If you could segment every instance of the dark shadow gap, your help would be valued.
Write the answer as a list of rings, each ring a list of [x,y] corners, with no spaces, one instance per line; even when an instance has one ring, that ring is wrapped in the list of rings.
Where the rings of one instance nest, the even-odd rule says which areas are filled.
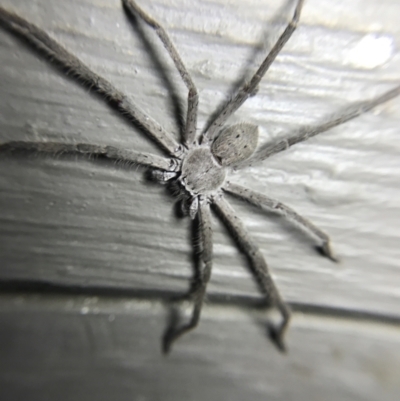
[[[185,294],[172,291],[129,289],[128,287],[120,288],[100,286],[92,286],[66,285],[37,280],[10,279],[0,281],[0,302],[2,296],[7,295],[24,296],[22,295],[59,296],[78,296],[99,297],[115,299],[119,299],[128,298],[136,300],[143,300],[165,302],[175,301],[182,298]],[[353,321],[361,321],[395,326],[400,328],[400,316],[388,315],[384,315],[373,312],[363,311],[320,305],[314,305],[297,302],[292,302],[287,304],[289,304],[293,312],[312,316],[344,319]],[[237,308],[254,309],[265,309],[266,305],[263,299],[256,297],[236,295],[218,294],[207,294],[207,305],[214,305],[233,306]]]

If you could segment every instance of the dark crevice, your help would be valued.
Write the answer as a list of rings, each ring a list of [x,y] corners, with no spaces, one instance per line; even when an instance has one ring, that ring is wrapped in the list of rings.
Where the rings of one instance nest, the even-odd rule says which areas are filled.
[[[53,297],[58,296],[62,297],[69,296],[85,296],[102,297],[105,299],[119,299],[128,298],[133,299],[166,302],[175,301],[180,298],[185,299],[184,294],[173,291],[131,289],[127,287],[121,288],[101,286],[94,286],[66,285],[37,280],[10,279],[0,281],[0,301],[2,296],[7,295],[23,296],[36,295]],[[293,312],[317,317],[345,319],[351,321],[376,323],[396,326],[400,326],[400,316],[364,311],[318,305],[314,305],[298,302],[288,302]],[[207,294],[207,305],[221,305],[232,306],[242,308],[263,309],[267,307],[264,300],[258,297],[245,296],[239,295],[215,294]]]

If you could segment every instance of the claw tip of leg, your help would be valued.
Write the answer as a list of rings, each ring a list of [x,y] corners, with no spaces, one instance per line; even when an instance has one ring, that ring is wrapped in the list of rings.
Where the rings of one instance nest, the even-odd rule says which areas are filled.
[[[287,350],[283,337],[282,332],[273,327],[270,327],[269,333],[270,335],[271,340],[272,340],[279,350],[280,352],[285,353],[287,352]]]
[[[165,341],[162,348],[163,352],[164,355],[169,355],[171,350],[171,346],[170,344],[166,344]]]
[[[330,259],[332,261],[336,263],[337,263],[340,261],[333,253],[329,245],[330,244],[322,244],[324,245],[317,246],[316,249],[321,255],[326,257]]]
[[[164,355],[169,355],[172,348],[172,342],[169,337],[170,336],[165,336],[163,339],[162,346],[162,350]]]

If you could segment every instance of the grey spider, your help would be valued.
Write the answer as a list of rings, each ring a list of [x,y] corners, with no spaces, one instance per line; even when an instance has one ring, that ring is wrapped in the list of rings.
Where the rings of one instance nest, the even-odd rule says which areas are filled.
[[[352,119],[393,98],[400,94],[399,86],[372,100],[352,105],[344,114],[327,122],[311,127],[301,127],[296,133],[273,144],[264,146],[257,152],[258,136],[258,126],[247,123],[226,126],[227,119],[238,110],[248,97],[254,95],[260,82],[280,51],[296,29],[304,0],[297,0],[292,18],[286,28],[249,82],[242,85],[237,92],[199,136],[196,132],[197,124],[198,92],[178,53],[166,32],[159,23],[147,14],[132,0],[121,0],[128,14],[139,18],[154,29],[174,63],[188,90],[187,109],[183,143],[179,143],[172,135],[142,111],[109,82],[94,72],[50,37],[44,31],[15,14],[0,7],[0,22],[2,26],[31,44],[54,63],[86,85],[104,96],[108,103],[130,119],[134,124],[138,126],[167,154],[169,158],[112,147],[89,144],[69,144],[54,142],[9,142],[0,144],[0,152],[39,152],[51,154],[75,154],[102,157],[144,166],[150,169],[157,180],[162,183],[169,182],[177,191],[177,195],[184,199],[190,218],[199,220],[202,268],[191,293],[194,301],[194,308],[189,322],[169,329],[164,337],[164,349],[167,353],[176,339],[198,325],[207,283],[211,275],[212,261],[212,242],[211,205],[235,238],[240,249],[247,256],[251,268],[268,305],[278,309],[282,317],[281,322],[271,329],[271,336],[280,350],[285,350],[284,337],[290,318],[290,309],[281,297],[271,277],[264,257],[225,198],[226,193],[240,198],[262,208],[279,213],[293,221],[316,240],[322,254],[335,261],[328,235],[287,206],[264,195],[228,181],[227,177],[230,170],[243,168],[265,159],[311,137]]]

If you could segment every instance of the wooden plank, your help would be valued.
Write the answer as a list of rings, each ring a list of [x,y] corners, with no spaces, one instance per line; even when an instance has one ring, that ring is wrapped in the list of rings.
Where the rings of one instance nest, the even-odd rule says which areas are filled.
[[[238,214],[244,221],[263,250],[285,299],[292,302],[399,316],[400,281],[399,258],[400,216],[398,175],[400,147],[397,140],[400,115],[400,103],[399,99],[380,107],[377,111],[288,151],[264,164],[236,174],[235,180],[277,198],[295,208],[329,233],[342,262],[338,266],[314,254],[311,242],[291,227],[237,202],[233,202]],[[150,185],[138,174],[113,165],[104,166],[83,161],[1,158],[0,163],[0,275],[3,280],[43,281],[63,285],[80,285],[180,292],[188,288],[188,278],[192,276],[191,240],[188,231],[190,222],[175,217],[173,202],[162,188]],[[257,97],[250,99],[238,114],[237,119],[260,124],[262,141],[278,137],[298,125],[317,121],[353,101],[373,96],[399,82],[399,32],[397,20],[400,4],[394,0],[365,0],[360,13],[360,3],[356,0],[336,5],[329,1],[309,0],[306,4],[300,27],[261,86]],[[161,71],[165,70],[171,85],[183,100],[186,92],[163,50],[151,33],[146,34],[162,67],[154,64],[148,48],[125,18],[119,1],[72,1],[61,4],[55,0],[14,1],[6,0],[1,3],[42,27],[97,71],[129,94],[170,131],[177,132],[170,92]],[[0,31],[1,94],[0,101],[1,119],[0,140],[47,140],[84,141],[156,152],[155,147],[110,110],[97,98],[59,74],[47,63],[9,34]],[[215,1],[208,3],[158,0],[146,7],[170,32],[200,91],[200,124],[222,103],[237,80],[253,68],[263,52],[254,50],[267,38],[267,49],[280,32],[281,21],[289,16],[289,8],[267,0],[250,3]],[[216,222],[215,245],[215,267],[209,294],[253,296],[256,292],[245,266],[223,228]],[[365,48],[374,49],[373,58],[365,53]]]
[[[245,400],[338,400],[397,400],[400,389],[398,374],[400,367],[400,330],[397,326],[327,317],[319,318],[306,314],[295,314],[292,329],[289,334],[290,353],[283,357],[265,338],[262,322],[263,316],[258,313],[213,303],[206,306],[200,328],[176,345],[173,353],[167,357],[160,356],[160,340],[167,317],[167,308],[160,302],[124,298],[21,294],[17,295],[4,295],[0,297],[0,394],[2,399],[10,401],[23,399],[38,400],[140,400]]]

